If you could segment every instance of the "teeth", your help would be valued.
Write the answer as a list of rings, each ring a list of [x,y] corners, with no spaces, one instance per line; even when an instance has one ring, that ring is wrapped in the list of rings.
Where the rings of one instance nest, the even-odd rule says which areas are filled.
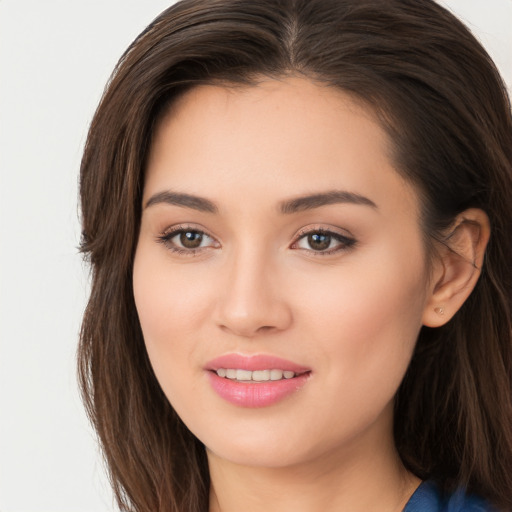
[[[252,374],[252,380],[255,381],[266,381],[270,380],[270,370],[263,370],[259,371],[253,371]]]
[[[220,368],[215,371],[219,377],[245,382],[250,381],[256,382],[275,381],[293,378],[296,374],[292,371],[286,371],[278,369],[271,369],[252,371],[240,369],[228,369]]]
[[[252,372],[250,371],[238,369],[236,371],[236,380],[245,381],[253,380],[252,379]]]
[[[275,380],[281,380],[283,377],[283,370],[273,369],[271,370],[270,371],[270,380],[274,381]]]

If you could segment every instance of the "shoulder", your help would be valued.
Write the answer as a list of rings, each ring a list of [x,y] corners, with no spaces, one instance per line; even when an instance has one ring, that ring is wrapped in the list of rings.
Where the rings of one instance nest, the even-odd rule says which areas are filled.
[[[404,509],[403,512],[498,512],[491,505],[479,497],[472,495],[467,495],[462,489],[450,495],[442,495],[435,483],[428,481],[422,483],[411,497]]]

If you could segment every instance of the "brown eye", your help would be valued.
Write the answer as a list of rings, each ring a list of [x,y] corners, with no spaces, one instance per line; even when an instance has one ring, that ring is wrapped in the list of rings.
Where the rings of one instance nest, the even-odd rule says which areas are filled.
[[[178,227],[163,234],[157,238],[158,242],[166,246],[166,248],[173,252],[181,254],[195,254],[197,251],[209,248],[219,248],[220,246],[216,240],[202,231],[194,229]]]
[[[331,236],[328,234],[318,233],[314,233],[307,236],[307,241],[310,248],[316,251],[321,251],[325,250],[329,248],[331,243]]]
[[[183,231],[179,236],[180,245],[185,248],[190,249],[195,249],[200,247],[202,243],[203,239],[203,234],[199,232],[195,231]]]
[[[315,253],[326,255],[333,254],[351,248],[356,244],[356,240],[332,231],[322,230],[312,230],[305,233],[292,245],[292,248],[306,250]]]

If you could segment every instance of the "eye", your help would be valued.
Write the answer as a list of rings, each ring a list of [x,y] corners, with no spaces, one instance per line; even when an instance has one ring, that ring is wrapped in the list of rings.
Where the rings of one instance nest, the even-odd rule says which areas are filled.
[[[331,254],[348,249],[355,245],[356,241],[355,239],[330,230],[320,229],[313,229],[315,230],[302,231],[296,241],[292,246],[293,249],[299,249],[306,250],[321,254]]]
[[[197,229],[178,226],[168,230],[158,237],[158,241],[166,246],[170,250],[177,253],[184,254],[182,253],[194,254],[199,250],[211,247],[220,247],[217,241],[203,231]]]

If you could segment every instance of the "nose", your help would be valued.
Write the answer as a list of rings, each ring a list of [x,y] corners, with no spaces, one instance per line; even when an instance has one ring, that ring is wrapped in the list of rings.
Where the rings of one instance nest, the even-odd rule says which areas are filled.
[[[292,324],[292,312],[286,298],[286,291],[278,265],[253,247],[233,257],[226,265],[216,307],[216,323],[222,329],[240,337],[251,338],[264,333],[277,332],[287,329]]]

